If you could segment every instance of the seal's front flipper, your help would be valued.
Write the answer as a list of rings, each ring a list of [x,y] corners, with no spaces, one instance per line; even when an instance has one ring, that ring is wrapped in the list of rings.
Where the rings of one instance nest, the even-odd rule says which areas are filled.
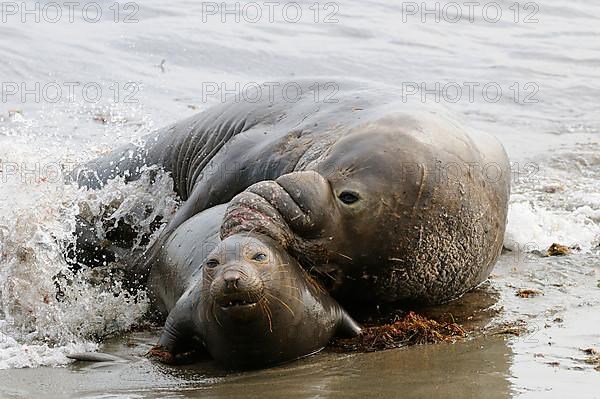
[[[361,326],[347,313],[347,311],[340,307],[340,321],[337,328],[335,336],[342,338],[352,338],[357,336],[361,334],[362,330]]]
[[[152,360],[156,360],[162,363],[170,365],[178,365],[195,363],[200,360],[205,360],[211,358],[207,351],[202,347],[195,346],[188,351],[178,352],[175,353],[160,345],[156,345],[150,349],[146,356]]]
[[[176,356],[172,351],[165,347],[157,344],[148,351],[145,356],[151,359],[156,360],[162,363],[167,364],[176,364]]]
[[[75,353],[66,355],[67,358],[72,359],[77,361],[94,362],[125,362],[131,360],[124,357],[109,354],[105,353],[93,352],[84,352],[82,353]]]
[[[193,330],[182,324],[167,324],[159,340],[158,344],[151,348],[145,356],[160,362],[171,365],[178,364],[183,364],[192,363],[197,360],[210,358],[208,352],[204,347],[202,343],[195,339]]]
[[[202,343],[197,337],[197,329],[192,316],[196,312],[195,305],[198,302],[191,299],[200,296],[198,291],[199,287],[195,286],[186,292],[178,301],[167,317],[164,328],[160,337],[158,344],[151,349],[146,355],[163,363],[170,364],[179,364],[189,362],[190,358],[205,357],[209,355]]]

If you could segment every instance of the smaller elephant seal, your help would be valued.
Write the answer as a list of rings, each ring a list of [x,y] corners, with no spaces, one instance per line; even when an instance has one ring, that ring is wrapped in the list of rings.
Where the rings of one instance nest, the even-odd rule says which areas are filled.
[[[169,313],[164,329],[157,346],[150,353],[167,362],[174,361],[176,356],[191,350],[207,352],[218,363],[230,369],[250,369],[274,365],[293,360],[318,352],[326,346],[333,336],[352,337],[360,333],[360,327],[332,297],[312,279],[304,269],[272,238],[251,233],[238,233],[219,241],[218,233],[225,206],[218,206],[203,212],[190,219],[177,229],[167,242],[150,276],[149,286],[156,308]]]

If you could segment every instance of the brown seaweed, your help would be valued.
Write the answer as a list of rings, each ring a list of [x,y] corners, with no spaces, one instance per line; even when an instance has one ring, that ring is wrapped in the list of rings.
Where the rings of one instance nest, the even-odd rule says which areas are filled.
[[[547,252],[548,256],[562,256],[570,254],[572,252],[570,248],[566,246],[557,243],[553,243],[548,249]]]
[[[543,294],[541,291],[532,289],[520,289],[516,292],[516,296],[523,298],[529,298],[538,296]]]
[[[361,335],[357,337],[349,339],[336,339],[331,343],[331,347],[336,350],[346,351],[371,352],[381,350],[396,348],[404,346],[426,344],[430,343],[453,342],[460,338],[464,337],[466,333],[461,326],[452,322],[439,322],[422,316],[413,312],[408,313],[390,324],[365,327]]]

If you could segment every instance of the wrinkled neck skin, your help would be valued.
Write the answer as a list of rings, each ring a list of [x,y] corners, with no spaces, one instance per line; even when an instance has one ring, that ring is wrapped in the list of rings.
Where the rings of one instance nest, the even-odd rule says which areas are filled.
[[[210,293],[210,284],[214,278],[205,270],[197,280],[193,281],[168,316],[159,345],[175,355],[201,343],[213,359],[222,366],[232,369],[247,369],[271,366],[306,356],[319,351],[336,335],[349,337],[359,334],[360,328],[336,301],[309,276],[288,253],[270,238],[261,236],[260,240],[269,244],[277,258],[277,263],[285,267],[260,271],[260,276],[265,286],[264,296],[259,302],[257,308],[245,315],[234,315],[222,310]],[[228,239],[236,239],[235,234]],[[247,238],[248,233],[242,235]]]

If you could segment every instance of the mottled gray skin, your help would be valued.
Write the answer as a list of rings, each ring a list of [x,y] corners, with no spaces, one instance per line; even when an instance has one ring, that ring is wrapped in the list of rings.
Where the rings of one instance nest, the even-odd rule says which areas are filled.
[[[228,368],[239,369],[264,367],[296,359],[316,352],[325,347],[334,335],[350,337],[360,334],[360,328],[330,295],[318,285],[284,249],[268,237],[248,233],[233,235],[221,242],[218,236],[218,229],[225,210],[225,206],[217,206],[201,213],[184,222],[168,239],[154,264],[149,277],[149,290],[155,307],[168,317],[157,347],[173,356],[190,349],[205,349],[215,361]]]
[[[438,112],[408,105],[394,90],[350,82],[338,83],[339,91],[333,95],[334,102],[318,102],[313,82],[302,83],[303,95],[297,102],[285,101],[275,89],[274,98],[264,94],[259,101],[222,104],[153,134],[142,148],[128,147],[88,164],[96,176],[80,173],[79,184],[96,187],[112,177],[125,174],[134,180],[143,164],[159,164],[172,174],[177,192],[185,203],[135,270],[143,281],[163,243],[176,228],[192,216],[212,206],[225,203],[255,183],[261,182],[236,199],[231,205],[253,202],[247,208],[251,219],[257,220],[253,205],[264,199],[263,207],[278,226],[275,232],[262,231],[268,235],[288,238],[281,243],[308,269],[320,271],[333,278],[330,289],[337,299],[380,302],[407,301],[439,303],[458,297],[487,278],[502,248],[509,194],[509,163],[505,152],[497,140],[483,133],[469,133]],[[247,229],[248,219],[232,208],[234,216],[224,225],[223,236]],[[321,100],[326,89],[321,86]]]

